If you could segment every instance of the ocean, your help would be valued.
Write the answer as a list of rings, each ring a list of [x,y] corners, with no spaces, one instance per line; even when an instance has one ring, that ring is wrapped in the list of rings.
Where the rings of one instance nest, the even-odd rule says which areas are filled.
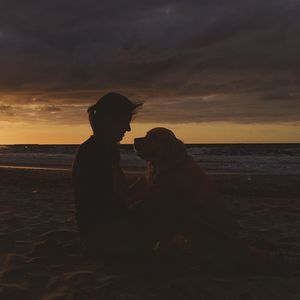
[[[220,174],[257,174],[280,175],[300,175],[300,144],[187,144],[186,147],[188,152],[195,160],[207,173]],[[78,145],[0,145],[0,166],[32,167],[71,169],[72,162]],[[146,166],[145,162],[136,156],[132,145],[120,145],[121,153],[121,164],[124,169],[139,173],[143,172]]]

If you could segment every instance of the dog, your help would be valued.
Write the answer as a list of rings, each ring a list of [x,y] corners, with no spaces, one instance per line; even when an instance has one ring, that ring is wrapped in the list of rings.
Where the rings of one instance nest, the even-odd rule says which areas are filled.
[[[171,130],[159,127],[149,130],[145,137],[139,137],[134,140],[134,147],[136,152],[139,157],[147,161],[148,165],[145,178],[148,186],[148,192],[160,208],[157,221],[162,231],[168,231],[168,239],[170,240],[179,234],[193,240],[208,239],[235,239],[237,235],[236,225],[234,219],[230,213],[228,206],[221,197],[218,197],[211,181],[201,168],[187,152],[186,148],[183,142],[177,138]]]

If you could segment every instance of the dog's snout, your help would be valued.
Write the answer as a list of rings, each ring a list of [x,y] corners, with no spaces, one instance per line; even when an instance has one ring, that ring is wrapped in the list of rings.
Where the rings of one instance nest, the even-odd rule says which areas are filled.
[[[134,148],[138,156],[143,159],[147,159],[148,155],[147,153],[148,153],[147,141],[145,137],[141,137],[139,138],[135,138],[134,141]]]

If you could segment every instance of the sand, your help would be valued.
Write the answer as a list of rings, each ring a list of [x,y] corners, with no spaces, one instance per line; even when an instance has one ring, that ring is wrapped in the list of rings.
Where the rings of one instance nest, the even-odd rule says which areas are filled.
[[[162,262],[141,261],[113,262],[104,260],[96,263],[90,260],[83,255],[74,217],[70,172],[64,171],[13,169],[1,168],[0,176],[0,299],[44,299],[194,299],[300,299],[300,271],[289,274],[232,274],[208,272],[195,263],[181,264]],[[256,239],[267,239],[279,246],[291,260],[300,259],[300,178],[295,176],[263,176],[215,175],[211,176],[222,193],[229,201],[240,226],[240,237],[252,243]]]

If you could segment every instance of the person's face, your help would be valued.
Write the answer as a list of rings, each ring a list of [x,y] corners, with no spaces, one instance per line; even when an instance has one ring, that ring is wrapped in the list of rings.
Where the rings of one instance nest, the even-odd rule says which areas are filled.
[[[132,113],[129,113],[129,114],[115,118],[109,118],[108,131],[108,132],[110,136],[114,142],[120,142],[123,138],[126,132],[129,131],[127,132],[131,131],[130,123],[132,119]]]

